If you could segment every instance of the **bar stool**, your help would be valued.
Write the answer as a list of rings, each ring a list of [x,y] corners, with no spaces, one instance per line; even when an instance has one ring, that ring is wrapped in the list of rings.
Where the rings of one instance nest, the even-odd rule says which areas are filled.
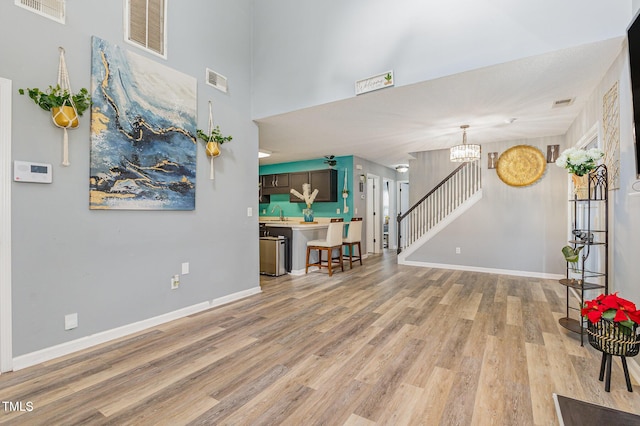
[[[352,269],[353,260],[358,260],[362,266],[361,249],[361,244],[362,222],[363,218],[352,218],[348,228],[347,235],[342,241],[343,246],[348,246],[350,269]],[[357,244],[358,251],[358,256],[353,256],[354,249]]]
[[[324,266],[328,268],[329,276],[332,276],[332,266],[339,264],[344,272],[342,248],[342,240],[344,223],[342,218],[332,218],[327,230],[327,236],[325,240],[312,240],[307,242],[306,261],[305,274],[308,273],[308,266],[316,266],[320,269]],[[318,259],[317,263],[309,263],[310,254],[312,250],[318,250]],[[334,249],[338,249],[339,253],[339,263],[335,262],[332,253]],[[327,250],[327,263],[322,263],[322,252]]]

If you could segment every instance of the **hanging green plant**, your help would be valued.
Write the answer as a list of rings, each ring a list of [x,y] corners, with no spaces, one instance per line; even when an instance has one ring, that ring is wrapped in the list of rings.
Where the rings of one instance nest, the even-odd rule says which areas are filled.
[[[208,134],[203,130],[197,128],[197,137],[202,140],[205,144],[209,142],[214,142],[220,144],[227,142],[229,142],[233,139],[232,136],[224,136],[221,132],[219,126],[215,126],[212,130],[210,134]]]
[[[74,105],[78,115],[82,116],[85,111],[91,106],[91,98],[87,89],[83,87],[78,93],[74,94],[67,90],[62,89],[58,83],[56,86],[49,86],[45,92],[37,88],[18,89],[19,94],[23,95],[27,94],[40,108],[46,111],[50,111],[55,108]]]

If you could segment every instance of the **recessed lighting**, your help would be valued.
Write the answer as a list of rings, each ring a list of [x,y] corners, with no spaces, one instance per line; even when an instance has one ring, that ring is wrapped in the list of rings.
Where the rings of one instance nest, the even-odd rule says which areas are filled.
[[[271,156],[272,152],[264,149],[260,149],[258,153],[258,158],[265,158]]]

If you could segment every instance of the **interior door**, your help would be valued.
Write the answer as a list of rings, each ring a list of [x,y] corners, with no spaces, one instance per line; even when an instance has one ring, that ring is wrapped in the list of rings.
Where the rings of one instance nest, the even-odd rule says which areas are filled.
[[[11,103],[12,81],[0,77],[0,373],[13,370],[12,357],[11,286]]]
[[[367,221],[366,226],[367,232],[366,249],[368,253],[381,253],[381,226],[383,218],[379,211],[381,206],[380,185],[380,177],[373,175],[368,175],[367,180]]]

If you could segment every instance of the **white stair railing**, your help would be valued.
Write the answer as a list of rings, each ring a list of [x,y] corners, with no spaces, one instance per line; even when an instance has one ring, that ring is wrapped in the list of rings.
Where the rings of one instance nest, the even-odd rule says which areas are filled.
[[[439,223],[463,203],[481,189],[481,173],[479,161],[463,163],[438,184],[406,212],[397,216],[398,236],[397,247],[398,253],[407,248]]]

